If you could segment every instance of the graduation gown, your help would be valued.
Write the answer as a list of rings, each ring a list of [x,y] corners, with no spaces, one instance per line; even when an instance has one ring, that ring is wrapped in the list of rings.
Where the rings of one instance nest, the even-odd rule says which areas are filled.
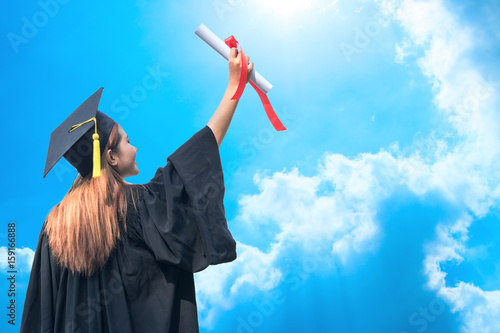
[[[88,278],[58,265],[52,256],[43,226],[39,237],[31,272],[21,323],[20,333],[35,332],[112,332],[121,333],[144,332],[198,332],[198,326],[193,273],[203,270],[209,265],[232,261],[236,258],[236,244],[227,226],[223,202],[224,192],[224,180],[217,143],[211,128],[205,126],[167,158],[167,165],[159,169],[148,184],[126,186],[128,205],[125,236],[119,239],[105,266]],[[132,205],[132,196],[137,200],[137,210]]]

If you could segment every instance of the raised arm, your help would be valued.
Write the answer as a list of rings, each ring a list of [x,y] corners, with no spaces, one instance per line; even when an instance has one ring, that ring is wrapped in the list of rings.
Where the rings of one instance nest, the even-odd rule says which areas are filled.
[[[232,48],[230,52],[229,61],[229,83],[224,95],[218,107],[207,124],[211,129],[216,139],[219,148],[227,131],[231,121],[239,100],[230,100],[236,91],[238,86],[242,65],[241,53],[238,52],[236,48]],[[247,83],[254,65],[250,62],[248,68]],[[245,60],[248,62],[249,57]]]

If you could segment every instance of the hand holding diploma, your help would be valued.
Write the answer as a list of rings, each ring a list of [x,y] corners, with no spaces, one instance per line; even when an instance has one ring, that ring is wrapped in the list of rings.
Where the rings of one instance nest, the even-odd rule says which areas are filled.
[[[230,83],[235,81],[235,71],[240,71],[238,78],[238,87],[232,99],[239,99],[244,89],[247,82],[249,82],[258,94],[262,102],[267,115],[276,130],[279,131],[286,130],[274,111],[268,98],[265,94],[272,88],[271,84],[255,71],[253,63],[247,66],[248,58],[244,55],[243,48],[239,53],[237,50],[238,41],[232,36],[228,37],[224,42],[214,34],[205,26],[202,23],[195,33],[215,50],[229,61]]]
[[[237,48],[235,47],[230,49],[230,54],[228,62],[229,64],[229,85],[237,87],[232,99],[238,100],[241,96],[244,90],[245,86],[248,82],[253,71],[254,64],[252,63],[247,64],[249,61],[249,57],[247,57],[243,51],[239,52]]]
[[[240,80],[240,76],[244,60],[246,64],[248,62],[246,84],[250,79],[251,75],[253,72],[254,64],[249,62],[249,57],[245,56],[245,60],[242,59],[243,53],[239,52],[237,48],[231,48],[228,61],[229,63],[229,84],[232,85],[238,86]]]

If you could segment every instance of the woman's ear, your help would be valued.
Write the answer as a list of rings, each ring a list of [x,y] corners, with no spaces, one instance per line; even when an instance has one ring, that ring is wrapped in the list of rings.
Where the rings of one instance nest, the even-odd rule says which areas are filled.
[[[106,158],[108,162],[111,166],[116,166],[118,164],[117,159],[115,156],[115,153],[110,149],[109,148],[106,152]]]

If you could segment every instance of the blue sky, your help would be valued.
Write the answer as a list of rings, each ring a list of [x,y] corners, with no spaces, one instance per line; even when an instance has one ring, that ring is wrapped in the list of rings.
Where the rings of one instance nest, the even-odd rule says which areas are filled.
[[[138,150],[139,175],[127,180],[134,183],[146,183],[176,148],[207,123],[221,99],[227,83],[227,63],[193,33],[202,22],[223,39],[234,34],[259,72],[274,85],[268,96],[288,131],[274,132],[255,91],[247,87],[220,150],[226,185],[225,206],[230,229],[238,243],[238,259],[232,263],[211,267],[196,276],[200,332],[500,332],[500,265],[499,259],[500,139],[499,97],[500,81],[500,5],[497,1],[295,0],[145,1],[97,2],[43,0],[3,4],[0,13],[1,102],[3,106],[6,157],[0,167],[4,176],[1,206],[1,301],[9,303],[5,246],[8,221],[15,221],[18,270],[16,283],[17,327],[10,327],[4,315],[0,325],[2,332],[18,332],[32,257],[44,218],[68,191],[76,173],[63,159],[44,180],[42,176],[51,131],[100,86],[105,87],[99,108],[121,124]],[[158,85],[145,90],[144,80],[152,75]]]

